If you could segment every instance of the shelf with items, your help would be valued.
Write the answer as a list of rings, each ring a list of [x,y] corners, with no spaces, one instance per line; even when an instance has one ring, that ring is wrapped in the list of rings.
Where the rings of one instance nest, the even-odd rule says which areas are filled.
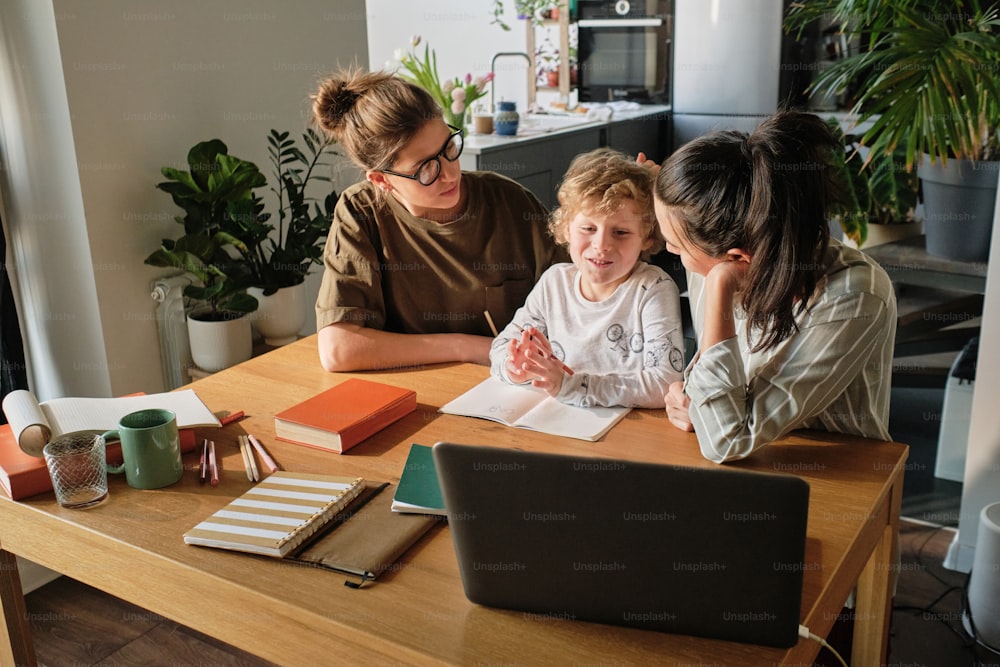
[[[573,46],[570,39],[570,14],[567,0],[561,0],[556,10],[558,18],[550,19],[540,19],[526,22],[527,38],[527,51],[531,58],[531,66],[534,76],[531,85],[531,95],[534,100],[537,91],[557,91],[561,102],[568,99],[571,87],[571,76],[562,76],[562,72],[571,72],[571,54]],[[542,76],[553,71],[558,78],[547,84],[542,82]],[[552,43],[551,28],[556,28],[558,46]],[[539,41],[539,33],[543,35]]]

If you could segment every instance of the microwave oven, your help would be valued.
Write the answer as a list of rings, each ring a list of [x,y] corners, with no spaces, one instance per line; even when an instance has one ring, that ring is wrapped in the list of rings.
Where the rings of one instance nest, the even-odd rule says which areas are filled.
[[[667,104],[670,100],[670,80],[672,49],[672,2],[668,0],[578,0],[575,19],[578,32],[578,92],[580,101],[603,102],[622,100]]]

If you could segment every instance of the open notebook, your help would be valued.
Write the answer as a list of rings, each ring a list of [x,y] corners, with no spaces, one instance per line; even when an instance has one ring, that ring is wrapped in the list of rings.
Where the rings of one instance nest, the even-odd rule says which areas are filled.
[[[510,426],[534,430],[551,434],[591,441],[598,440],[631,410],[626,407],[594,407],[586,408],[563,403],[548,395],[545,391],[526,385],[512,385],[490,376],[485,380],[440,408],[441,413],[489,419]]]

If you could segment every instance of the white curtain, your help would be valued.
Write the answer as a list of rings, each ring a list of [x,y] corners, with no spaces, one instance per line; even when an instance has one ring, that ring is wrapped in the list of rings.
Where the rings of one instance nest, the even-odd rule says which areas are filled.
[[[31,387],[40,400],[62,396],[110,396],[111,387],[69,111],[59,47],[54,9],[51,0],[3,0],[0,4],[0,182],[9,250],[8,268],[18,302]]]

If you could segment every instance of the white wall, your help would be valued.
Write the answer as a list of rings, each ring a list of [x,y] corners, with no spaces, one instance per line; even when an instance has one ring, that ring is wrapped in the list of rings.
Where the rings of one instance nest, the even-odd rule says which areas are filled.
[[[1000,501],[1000,412],[996,409],[997,397],[1000,393],[1000,349],[995,343],[1000,340],[1000,228],[1000,187],[998,193],[994,215],[994,228],[990,251],[979,346],[960,511],[959,530],[950,549],[946,566],[966,572],[971,569],[978,536],[980,514],[984,506]]]
[[[411,37],[418,35],[423,39],[416,52],[422,57],[424,46],[429,45],[437,54],[439,77],[450,78],[471,73],[473,77],[489,73],[494,54],[511,51],[524,52],[526,47],[526,23],[516,19],[511,0],[504,1],[505,21],[512,29],[504,32],[498,25],[491,25],[493,0],[367,0],[369,69],[381,69],[392,63],[394,51],[398,49],[409,50]],[[496,99],[515,100],[520,111],[527,107],[528,66],[524,59],[503,57],[495,62]],[[489,103],[489,95],[482,100]]]
[[[81,191],[112,389],[114,394],[163,390],[150,281],[167,272],[143,265],[143,259],[158,246],[161,237],[178,237],[180,228],[172,219],[178,211],[166,194],[155,189],[163,165],[183,167],[188,149],[199,141],[218,137],[227,143],[232,154],[256,162],[271,180],[265,137],[271,128],[299,133],[308,125],[310,96],[320,76],[342,65],[364,62],[367,53],[364,0],[298,0],[289,4],[273,0],[217,0],[208,4],[197,0],[105,0],[85,4],[74,0],[53,0]],[[350,168],[338,176],[337,191],[357,178]],[[310,302],[314,299],[318,276],[312,276]],[[67,151],[60,158],[72,162],[72,153]]]
[[[65,395],[106,395],[110,389],[107,359],[100,320],[95,316],[98,301],[72,135],[71,116],[63,80],[52,4],[27,0],[8,0],[0,5],[0,173],[9,256],[5,265],[13,285],[21,317],[26,359],[33,388],[42,399]]]
[[[29,167],[5,206],[30,194],[31,209],[18,219],[37,228],[33,243],[20,246],[14,266],[57,275],[70,289],[41,293],[27,289],[21,306],[39,315],[26,327],[27,347],[62,380],[48,383],[39,393],[43,399],[58,395],[102,395],[163,390],[151,281],[169,272],[142,264],[163,237],[177,237],[176,209],[167,195],[155,189],[162,165],[182,166],[188,149],[198,141],[220,137],[236,156],[255,161],[270,176],[265,134],[272,128],[297,132],[307,127],[310,97],[320,76],[342,65],[382,66],[396,48],[403,47],[418,33],[437,51],[442,76],[486,73],[495,52],[525,50],[525,23],[516,20],[507,1],[509,33],[490,23],[492,0],[335,0],[295,0],[217,0],[209,4],[192,0],[106,0],[84,3],[73,0],[12,0],[3,4],[5,57],[40,61],[39,68],[16,66],[11,99],[24,103],[23,87],[39,89],[25,113],[46,118],[38,137],[18,137],[25,150],[16,158]],[[498,98],[526,100],[527,70],[517,59],[497,61]],[[334,174],[338,191],[358,179],[359,174],[346,163]],[[3,130],[18,135],[20,131],[4,106]],[[318,288],[318,272],[308,282],[310,302]],[[314,331],[311,313],[303,333]]]

